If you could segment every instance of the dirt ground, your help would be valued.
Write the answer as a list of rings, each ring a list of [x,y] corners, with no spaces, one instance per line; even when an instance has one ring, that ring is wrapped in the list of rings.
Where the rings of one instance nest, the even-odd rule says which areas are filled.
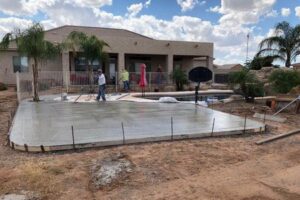
[[[11,89],[0,94],[0,195],[13,193],[17,194],[23,191],[29,191],[38,194],[41,199],[77,200],[86,199],[178,199],[261,199],[265,200],[274,199],[300,199],[300,134],[259,146],[255,145],[255,141],[276,134],[285,132],[300,127],[300,115],[284,113],[280,115],[288,118],[287,122],[283,123],[266,122],[270,127],[267,134],[212,138],[155,143],[84,150],[41,154],[33,154],[14,151],[5,145],[8,126],[9,113],[14,111],[17,104],[15,91]],[[96,190],[91,184],[91,166],[94,160],[106,157],[114,153],[123,153],[133,164],[133,171],[124,179],[108,187]],[[224,105],[215,105],[214,109],[241,115],[250,115],[257,111],[262,109],[262,105],[254,104],[247,104],[243,102],[235,102]]]

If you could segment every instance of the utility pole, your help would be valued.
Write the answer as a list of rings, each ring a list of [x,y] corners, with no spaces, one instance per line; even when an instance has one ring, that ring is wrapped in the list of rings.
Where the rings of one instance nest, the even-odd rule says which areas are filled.
[[[245,63],[247,64],[249,60],[248,56],[249,46],[249,38],[250,36],[248,32],[247,37],[247,41],[246,54],[246,58]]]

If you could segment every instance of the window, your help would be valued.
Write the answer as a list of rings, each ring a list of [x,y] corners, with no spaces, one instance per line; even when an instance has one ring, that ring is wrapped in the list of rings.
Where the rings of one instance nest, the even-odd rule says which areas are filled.
[[[13,56],[13,68],[14,72],[18,72],[16,71],[23,72],[27,72],[29,71],[28,62],[28,57],[23,56],[19,57],[21,56]]]
[[[76,57],[74,58],[75,64],[75,71],[86,71],[87,69],[87,62],[85,58],[85,57],[80,56],[82,57]],[[93,69],[93,71],[97,71],[97,70],[102,68],[102,66],[101,62],[97,59],[95,59],[92,63],[91,65]]]

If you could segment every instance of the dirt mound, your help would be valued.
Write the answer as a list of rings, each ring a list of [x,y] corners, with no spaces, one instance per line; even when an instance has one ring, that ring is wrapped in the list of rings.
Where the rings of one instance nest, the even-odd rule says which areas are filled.
[[[117,153],[105,158],[101,160],[95,160],[92,165],[91,170],[92,182],[94,186],[98,189],[106,186],[110,186],[115,184],[119,182],[125,178],[128,173],[132,172],[133,168],[131,161],[127,159],[125,155],[121,153]]]
[[[290,90],[289,94],[292,95],[300,95],[300,85],[299,85],[295,87]]]

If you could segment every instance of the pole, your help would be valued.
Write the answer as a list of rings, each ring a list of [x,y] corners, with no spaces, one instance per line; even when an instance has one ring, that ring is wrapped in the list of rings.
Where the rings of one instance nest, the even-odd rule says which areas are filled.
[[[152,73],[153,72],[149,72],[149,88],[151,93],[152,90],[151,85],[152,87],[151,83],[151,79],[152,75],[151,77]]]
[[[245,135],[246,129],[246,125],[247,115],[245,115],[244,122],[244,131],[243,131]]]
[[[20,75],[18,70],[16,73],[16,79],[17,91],[17,95],[18,103],[22,102],[21,101],[20,86],[20,76],[19,78]]]
[[[173,140],[173,117],[171,117],[171,140]]]
[[[198,100],[198,92],[200,84],[200,82],[198,82],[198,83],[195,87],[195,104],[197,104]]]
[[[117,94],[118,91],[118,87],[117,89],[118,85],[118,72],[115,72],[115,91]]]
[[[123,144],[125,144],[125,134],[123,122],[121,122],[122,129],[123,139]]]
[[[215,122],[215,118],[213,118],[212,130],[211,135],[212,137],[213,135],[214,128]]]
[[[248,55],[249,47],[248,49],[249,41],[249,32],[247,35],[247,42],[246,55],[246,59],[245,63],[249,62],[248,61]]]
[[[75,150],[75,144],[74,133],[74,129],[72,124],[71,128],[72,132],[72,138],[73,150]]]

